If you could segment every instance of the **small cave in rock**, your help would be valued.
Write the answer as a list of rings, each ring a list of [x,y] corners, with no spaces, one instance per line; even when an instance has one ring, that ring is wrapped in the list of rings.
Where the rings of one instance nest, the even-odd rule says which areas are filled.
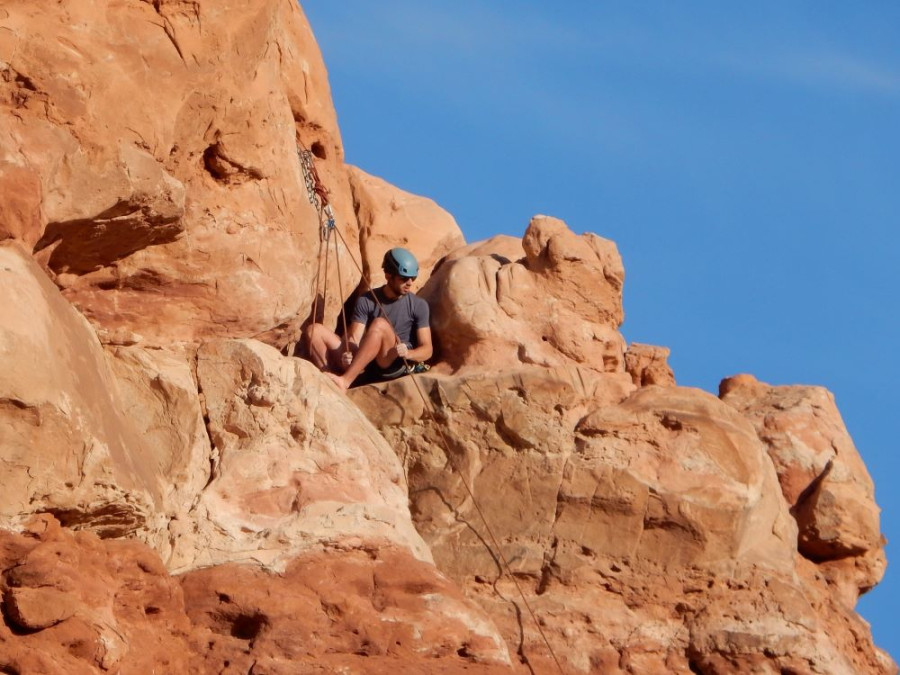
[[[216,142],[206,148],[203,153],[203,166],[210,176],[218,182],[226,184],[239,184],[249,180],[258,180],[263,178],[263,174],[259,168],[241,162],[229,157],[220,143]]]
[[[262,631],[268,623],[266,617],[260,613],[252,613],[248,614],[240,614],[231,619],[231,624],[230,635],[240,640],[251,641],[255,639]]]
[[[100,507],[88,510],[53,508],[46,509],[46,513],[50,514],[58,520],[63,527],[75,530],[90,530],[101,539],[117,539],[127,537],[143,525],[144,519],[140,514],[125,504],[108,504]]]
[[[669,415],[663,415],[660,419],[660,424],[665,428],[671,431],[680,431],[684,429],[682,422],[677,418],[673,416]]]
[[[312,153],[316,158],[321,159],[327,159],[326,151],[324,145],[320,142],[317,141],[312,144],[310,149]]]
[[[203,161],[205,169],[212,177],[218,181],[228,180],[230,173],[227,166],[222,161],[219,154],[220,150],[218,143],[216,143],[207,147],[203,154]]]

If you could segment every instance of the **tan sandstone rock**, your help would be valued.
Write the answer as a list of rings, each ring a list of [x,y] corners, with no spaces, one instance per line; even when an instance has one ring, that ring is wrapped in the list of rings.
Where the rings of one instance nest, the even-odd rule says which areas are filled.
[[[838,411],[831,393],[821,387],[797,386],[773,386],[760,382],[747,374],[723,380],[720,388],[722,400],[737,409],[752,422],[775,464],[782,490],[799,525],[799,551],[814,562],[827,563],[823,569],[851,607],[855,604],[859,592],[868,590],[883,577],[885,566],[878,508],[874,498],[874,485]]]
[[[15,239],[21,242],[29,249],[40,239],[42,232],[41,204],[42,200],[40,176],[34,171],[8,161],[0,161],[0,215],[0,241],[7,239]]]
[[[670,352],[668,348],[637,343],[630,343],[625,355],[625,368],[631,375],[635,385],[640,386],[658,385],[663,386],[675,385],[674,373],[667,362]]]
[[[793,580],[796,528],[778,491],[776,474],[750,423],[710,395],[691,389],[649,386],[636,391],[627,372],[600,374],[584,368],[546,369],[531,367],[506,375],[416,376],[426,398],[438,406],[429,413],[411,378],[353,390],[351,395],[392,443],[407,466],[413,515],[440,568],[466,587],[497,620],[509,641],[514,640],[519,620],[509,602],[519,592],[507,577],[498,582],[499,597],[490,582],[498,577],[498,555],[507,560],[556,650],[574,672],[617,672],[610,664],[631,661],[638,670],[689,672],[693,625],[712,586],[736,579],[758,596],[767,598],[766,577],[776,577],[801,594]],[[774,607],[769,621],[795,636],[801,660],[822,650],[816,627],[794,628],[791,617]],[[552,667],[532,622],[523,622],[531,656]],[[766,630],[749,619],[740,625],[756,642],[765,641]],[[725,603],[710,609],[712,625],[723,626],[730,615]],[[699,592],[697,608],[689,613],[683,599]],[[802,609],[805,620],[815,622],[815,609],[808,602]],[[744,653],[742,645],[727,644],[721,653]],[[844,657],[835,651],[829,658],[839,663]]]
[[[138,345],[106,347],[108,362],[116,379],[119,409],[141,440],[140,449],[134,453],[161,478],[161,502],[157,509],[165,525],[158,530],[138,534],[167,561],[180,540],[189,529],[188,514],[210,480],[213,449],[207,432],[198,384],[196,380],[196,349],[147,349]]]
[[[297,152],[298,146],[310,151],[345,241],[335,253],[344,274],[344,297],[357,286],[361,275],[353,261],[363,259],[377,278],[380,256],[389,245],[407,243],[427,267],[464,241],[452,217],[428,199],[412,196],[345,164],[324,64],[299,4],[280,0],[211,2],[79,0],[62,4],[7,3],[4,34],[0,38],[0,186],[22,193],[0,213],[0,236],[16,237],[33,249],[84,315],[110,330],[131,329],[153,344],[218,336],[257,337],[280,348],[297,341],[301,324],[313,311],[320,219],[310,200]],[[334,285],[326,301],[326,320],[330,323],[343,299]],[[42,216],[31,216],[35,193],[42,207]]]
[[[456,249],[446,256],[442,262],[451,262],[467,256],[477,257],[489,256],[504,264],[525,260],[525,253],[521,239],[507,235],[497,235],[488,239],[470,244]]]
[[[353,204],[323,63],[299,5],[278,0],[186,3],[174,0],[128,3],[92,0],[52,4],[15,1],[5,3],[0,63],[0,161],[21,163],[21,170],[40,175],[45,220],[36,247],[70,298],[89,318],[113,329],[124,325],[155,342],[215,335],[265,335],[276,345],[290,341],[312,304],[318,219],[309,201],[296,152],[295,135],[314,153],[341,223],[354,224]],[[356,226],[351,226],[344,234],[356,248]],[[31,245],[34,235],[21,235]]]
[[[575,363],[602,372],[624,372],[625,342],[617,329],[623,318],[621,303],[624,272],[615,244],[592,234],[574,235],[562,221],[544,216],[535,216],[523,238],[525,260],[511,261],[499,255],[448,256],[421,293],[432,304],[432,325],[439,338],[440,358],[455,370],[486,369],[496,371],[528,364],[552,367]]]
[[[431,200],[399,189],[379,178],[370,175],[355,167],[349,167],[350,183],[353,193],[359,227],[366,276],[374,287],[382,285],[385,280],[380,268],[386,250],[398,246],[405,247],[416,255],[420,266],[420,273],[416,285],[420,287],[426,283],[436,262],[450,252],[465,244],[462,233],[452,216]]]
[[[592,234],[576,235],[560,220],[537,215],[521,240],[502,236],[463,247],[454,219],[436,205],[346,166],[324,66],[301,8],[289,0],[75,0],[53,3],[6,0],[0,8],[0,456],[0,526],[0,553],[0,672],[25,674],[174,673],[440,673],[556,672],[556,657],[566,673],[897,673],[892,659],[872,645],[869,628],[851,609],[858,595],[881,579],[886,564],[871,483],[827,392],[816,388],[775,388],[745,376],[723,382],[722,401],[700,391],[675,387],[665,348],[626,344],[620,333],[624,271],[614,244]],[[435,272],[422,293],[431,300],[443,360],[430,375],[340,393],[311,365],[277,353],[293,343],[314,302],[321,217],[309,200],[297,144],[310,151],[350,250],[338,248],[345,289],[327,296],[326,324],[358,277],[350,253],[376,270],[384,248],[407,244]]]
[[[3,525],[16,525],[29,513],[51,512],[71,527],[90,529],[109,539],[133,533],[153,545],[173,569],[188,570],[207,565],[241,561],[273,570],[285,568],[301,551],[328,558],[328,550],[342,555],[393,547],[439,580],[428,549],[411,524],[399,460],[363,416],[310,363],[282,356],[273,348],[256,341],[213,341],[196,348],[147,349],[139,345],[101,347],[89,325],[63,298],[16,242],[0,245],[0,273],[10,301],[3,305],[1,344],[4,358],[2,448],[6,465],[16,468],[3,474]],[[86,631],[83,641],[101,641],[104,647],[87,655],[102,664],[117,664],[134,645],[121,635],[111,642],[78,618],[84,599],[70,585],[59,588],[22,583],[5,592],[5,613],[19,630],[46,631],[64,625]],[[489,621],[470,602],[441,593],[419,601],[433,613],[434,635],[459,621],[457,649],[470,649],[472,657],[504,662],[506,647]],[[470,644],[472,629],[493,647]],[[62,463],[57,460],[61,447],[69,459]]]
[[[7,526],[37,512],[53,512],[65,525],[88,525],[105,536],[120,536],[156,525],[162,490],[160,476],[139,458],[140,439],[118,406],[116,384],[99,342],[87,322],[64,299],[27,253],[16,243],[0,244],[0,286],[4,300],[0,305],[0,453],[5,470],[0,474],[0,521]]]
[[[333,544],[348,547],[385,541],[409,550],[417,558],[428,561],[432,556],[410,521],[401,467],[390,448],[365,419],[316,368],[306,361],[282,356],[273,348],[252,340],[220,340],[203,344],[199,349],[197,373],[214,450],[212,474],[190,514],[185,530],[175,543],[170,568],[181,571],[228,562],[253,562],[278,570],[298,552]]]

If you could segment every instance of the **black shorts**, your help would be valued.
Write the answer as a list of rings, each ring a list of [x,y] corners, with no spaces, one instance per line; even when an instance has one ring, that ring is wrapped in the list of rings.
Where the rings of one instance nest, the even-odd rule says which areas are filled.
[[[377,361],[373,360],[353,383],[353,386],[357,386],[396,379],[409,373],[406,363],[402,358],[398,358],[385,368],[378,365]]]
[[[377,362],[373,361],[356,380],[352,386],[358,386],[397,379],[409,374],[415,374],[427,372],[430,368],[426,363],[405,361],[401,358],[397,358],[392,364],[385,368],[378,366]]]

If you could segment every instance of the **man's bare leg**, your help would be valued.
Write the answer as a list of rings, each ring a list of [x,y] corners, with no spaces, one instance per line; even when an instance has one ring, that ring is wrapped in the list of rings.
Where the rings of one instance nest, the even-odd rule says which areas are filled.
[[[371,322],[365,333],[351,364],[343,374],[339,376],[331,373],[329,375],[342,390],[347,390],[353,382],[373,360],[383,367],[389,366],[397,357],[395,349],[397,339],[390,322],[380,316]]]
[[[318,323],[308,325],[304,332],[304,335],[307,341],[310,359],[315,366],[323,371],[328,370],[332,364],[328,354],[339,350],[343,343],[341,338],[323,325]]]

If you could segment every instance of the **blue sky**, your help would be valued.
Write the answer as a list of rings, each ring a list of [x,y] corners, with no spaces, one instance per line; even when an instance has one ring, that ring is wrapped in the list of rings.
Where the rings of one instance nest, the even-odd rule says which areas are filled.
[[[716,392],[720,378],[743,371],[774,384],[819,384],[830,388],[875,482],[885,536],[900,543],[900,496],[891,485],[900,475],[892,418],[897,418],[900,328],[897,312],[900,204],[900,3],[815,1],[732,3],[714,2],[463,0],[425,3],[418,0],[304,0],[303,5],[325,56],[348,161],[409,191],[431,197],[454,215],[469,242],[502,233],[520,236],[534,213],[560,216],[573,230],[594,232],[617,242],[626,267],[624,334],[628,340],[668,346],[678,383]],[[859,610],[871,623],[878,644],[900,659],[900,638],[891,627],[900,596],[900,575],[891,565],[884,582],[860,601]],[[900,548],[890,543],[889,562]]]

